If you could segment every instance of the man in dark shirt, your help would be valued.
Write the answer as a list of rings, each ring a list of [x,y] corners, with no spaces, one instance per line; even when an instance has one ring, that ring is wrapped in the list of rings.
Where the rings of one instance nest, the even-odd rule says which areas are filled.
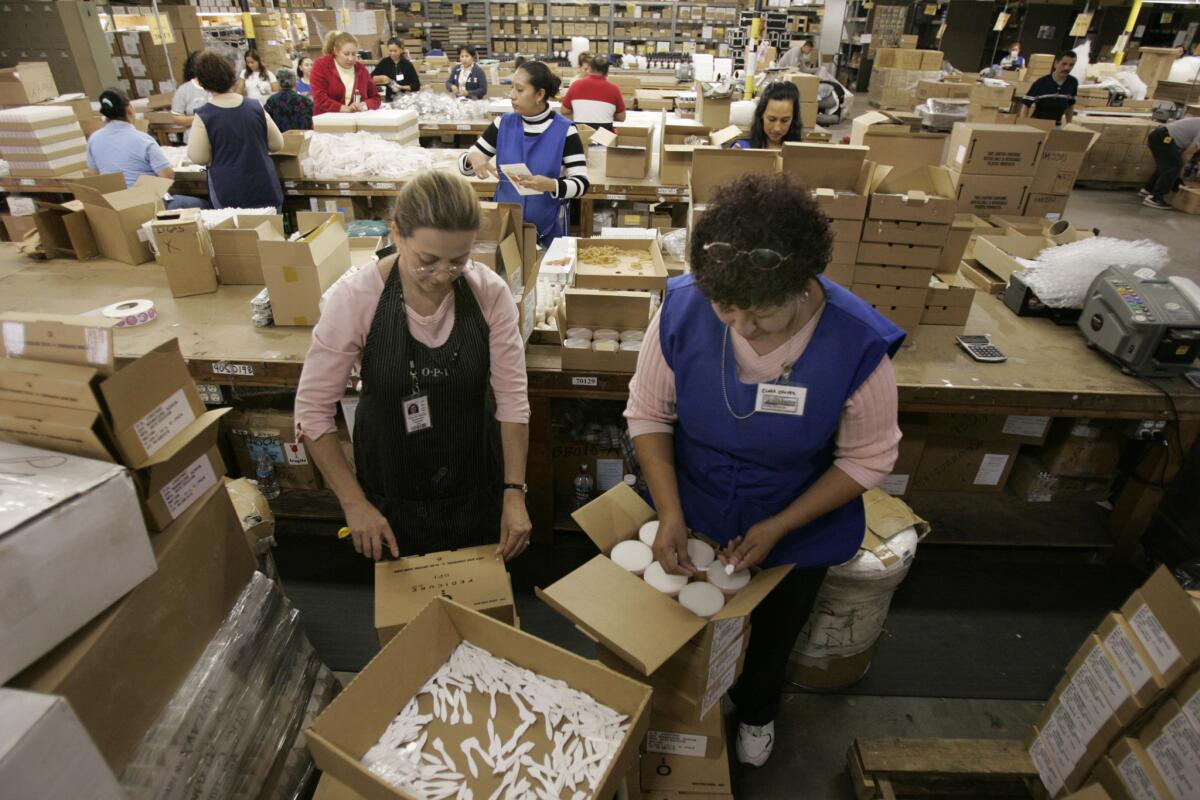
[[[1075,102],[1078,90],[1078,80],[1069,74],[1076,64],[1076,54],[1072,51],[1065,51],[1056,57],[1051,73],[1036,80],[1031,86],[1028,92],[1021,100],[1024,106],[1021,116],[1039,119],[1053,120],[1056,124],[1060,124],[1065,120],[1068,124],[1073,119]]]

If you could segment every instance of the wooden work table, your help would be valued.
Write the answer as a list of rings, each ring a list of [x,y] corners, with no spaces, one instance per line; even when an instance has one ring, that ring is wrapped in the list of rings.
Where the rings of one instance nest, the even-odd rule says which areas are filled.
[[[966,332],[988,333],[1009,358],[1002,365],[972,362],[956,345],[954,327],[922,326],[912,333],[894,361],[902,410],[1164,420],[1172,422],[1173,412],[1160,389],[1123,373],[1102,356],[1087,349],[1079,331],[1043,320],[1017,317],[995,297],[979,293]],[[120,300],[146,297],[156,303],[159,319],[145,326],[115,331],[117,356],[123,359],[138,357],[170,338],[177,338],[197,383],[255,386],[295,387],[312,332],[307,327],[257,328],[251,324],[249,301],[260,289],[252,286],[220,286],[217,293],[172,299],[161,269],[153,263],[133,267],[103,259],[84,262],[59,260],[37,261],[23,257],[13,245],[0,245],[0,309],[77,315]],[[557,346],[533,344],[527,350],[527,367],[534,415],[529,483],[549,486],[550,403],[554,398],[625,399],[630,375],[563,372]],[[1145,528],[1162,492],[1130,481],[1112,517],[1124,547],[1130,547]],[[1178,378],[1156,382],[1173,397],[1185,453],[1200,433],[1200,393]],[[534,511],[535,525],[553,525],[553,511],[548,520]],[[1157,465],[1147,458],[1144,474],[1156,474]],[[535,452],[545,444],[546,454]]]

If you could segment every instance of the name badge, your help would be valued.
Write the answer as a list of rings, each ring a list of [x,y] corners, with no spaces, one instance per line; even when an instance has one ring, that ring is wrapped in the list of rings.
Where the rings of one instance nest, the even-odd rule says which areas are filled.
[[[432,428],[428,397],[422,394],[418,394],[404,399],[403,404],[403,410],[406,432],[410,434]]]
[[[803,416],[806,402],[807,388],[802,386],[770,384],[758,384],[755,412],[795,416]]]

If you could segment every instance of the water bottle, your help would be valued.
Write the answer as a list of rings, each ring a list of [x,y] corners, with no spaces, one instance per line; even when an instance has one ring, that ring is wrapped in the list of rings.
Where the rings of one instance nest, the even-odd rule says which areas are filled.
[[[266,499],[270,500],[279,497],[281,491],[275,475],[275,471],[273,465],[265,453],[260,453],[257,459],[256,479],[259,489]]]
[[[355,90],[353,94],[353,101],[352,105],[357,107],[361,100],[360,91]]]
[[[578,473],[573,482],[574,486],[575,505],[576,509],[581,507],[590,501],[592,495],[593,485],[593,480],[589,473],[589,469],[587,464],[582,464]]]

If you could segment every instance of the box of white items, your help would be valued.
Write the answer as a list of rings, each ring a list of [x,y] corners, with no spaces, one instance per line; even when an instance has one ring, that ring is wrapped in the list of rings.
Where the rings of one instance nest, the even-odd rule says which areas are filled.
[[[435,786],[451,793],[437,796],[464,796],[463,783],[476,799],[499,795],[510,788],[514,796],[609,798],[636,763],[649,720],[651,689],[590,661],[443,598],[437,598],[393,638],[305,731],[317,767],[368,800],[413,799],[431,796]]]
[[[5,796],[16,798],[56,798],[87,797],[96,800],[125,800],[126,795],[68,703],[64,698],[29,692],[0,688],[0,782],[5,788]]]
[[[733,682],[737,669],[737,658],[726,665],[723,658],[748,632],[749,614],[785,576],[792,565],[779,566],[749,574],[727,575],[709,545],[698,539],[688,541],[693,564],[711,563],[707,575],[713,586],[719,583],[725,601],[712,612],[701,617],[665,590],[672,588],[677,595],[684,589],[666,586],[677,576],[662,576],[660,566],[651,560],[642,565],[648,578],[636,574],[619,549],[639,550],[638,544],[650,546],[656,531],[655,512],[628,485],[620,484],[572,514],[573,518],[603,553],[537,594],[545,602],[563,614],[645,676],[651,675],[686,647],[693,655],[682,668],[709,676],[712,666],[723,665],[727,674],[711,676],[700,717],[705,716]],[[665,589],[657,589],[649,581],[659,581]]]
[[[5,612],[0,617],[0,682],[5,682],[58,644],[156,571],[155,561],[139,507],[138,493],[130,473],[121,466],[0,441],[3,488],[0,501],[0,586],[20,588],[6,593]]]

